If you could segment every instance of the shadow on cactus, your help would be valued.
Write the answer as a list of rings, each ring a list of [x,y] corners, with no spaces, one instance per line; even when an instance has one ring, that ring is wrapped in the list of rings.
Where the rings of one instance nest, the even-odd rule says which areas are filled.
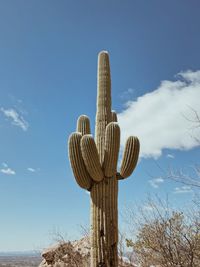
[[[117,164],[120,145],[120,129],[117,120],[117,114],[111,110],[111,84],[110,71],[109,56],[106,51],[101,51],[98,56],[98,69],[97,108],[95,130],[95,141],[90,133],[90,122],[88,117],[84,115],[80,116],[77,123],[77,131],[71,134],[69,138],[69,155],[72,169],[76,180],[80,187],[90,191],[91,201],[91,267],[118,267],[118,262],[117,248],[118,240],[118,180],[124,179],[131,175],[137,163],[139,152],[139,141],[137,137],[131,136],[127,139],[121,165],[120,172],[117,171]]]

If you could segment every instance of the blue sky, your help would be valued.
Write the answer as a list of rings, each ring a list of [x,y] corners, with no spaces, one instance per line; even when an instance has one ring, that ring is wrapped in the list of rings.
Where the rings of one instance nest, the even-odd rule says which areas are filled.
[[[90,118],[94,129],[96,102],[96,77],[98,52],[105,49],[109,51],[112,77],[112,97],[113,109],[117,110],[122,131],[122,149],[126,135],[137,134],[141,140],[142,151],[139,165],[131,178],[120,183],[119,204],[120,211],[127,204],[133,202],[142,202],[148,193],[156,193],[165,198],[167,193],[171,201],[179,207],[183,206],[194,196],[190,188],[182,188],[182,185],[164,181],[160,178],[162,174],[157,164],[165,169],[171,166],[190,172],[190,167],[196,163],[199,156],[198,144],[190,137],[196,135],[189,120],[194,114],[191,107],[200,112],[198,102],[200,95],[200,66],[199,1],[174,0],[166,1],[155,0],[149,1],[140,0],[110,1],[78,1],[0,0],[0,166],[0,210],[1,214],[0,227],[0,251],[37,249],[46,246],[52,241],[50,233],[57,229],[72,239],[80,236],[80,225],[89,224],[89,196],[76,184],[71,171],[67,155],[67,138],[75,129],[77,117],[81,114],[87,114]]]

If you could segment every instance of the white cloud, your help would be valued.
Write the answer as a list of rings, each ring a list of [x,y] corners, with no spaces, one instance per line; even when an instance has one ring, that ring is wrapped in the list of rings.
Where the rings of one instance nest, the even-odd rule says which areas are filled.
[[[150,185],[155,188],[158,188],[160,184],[164,182],[164,179],[160,177],[158,178],[157,178],[149,180]]]
[[[180,193],[192,193],[193,191],[191,187],[189,186],[180,186],[182,187],[177,187],[174,189],[174,193],[178,194],[177,193],[179,194]]]
[[[167,154],[166,157],[169,158],[174,159],[175,158],[173,154]]]
[[[28,122],[24,119],[22,115],[19,114],[16,110],[11,108],[12,109],[7,109],[1,108],[1,110],[4,115],[5,116],[9,119],[10,119],[12,124],[21,128],[22,130],[27,131],[28,127],[29,127]]]
[[[152,157],[157,158],[162,155],[163,149],[168,149],[189,150],[199,145],[198,138],[192,138],[191,133],[192,121],[186,118],[192,119],[194,115],[192,108],[200,114],[200,107],[199,103],[200,95],[200,70],[198,71],[189,71],[178,73],[176,81],[162,81],[159,87],[153,91],[135,99],[137,100],[128,101],[125,110],[118,115],[119,123],[121,127],[122,137],[121,135],[122,146],[124,146],[126,139],[129,135],[135,135],[139,137],[141,144],[141,150],[140,157]]]
[[[35,172],[37,171],[33,168],[30,167],[26,169],[31,172]]]
[[[15,175],[16,173],[14,170],[9,167],[7,163],[3,162],[2,164],[3,168],[0,169],[0,172],[7,175]]]
[[[6,168],[4,168],[0,169],[0,172],[7,175],[14,175],[17,173],[15,171],[8,167]]]

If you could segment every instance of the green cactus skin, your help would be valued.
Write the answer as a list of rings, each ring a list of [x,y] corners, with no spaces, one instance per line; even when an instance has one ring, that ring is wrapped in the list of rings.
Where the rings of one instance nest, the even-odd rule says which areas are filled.
[[[136,166],[139,154],[139,141],[137,137],[130,136],[126,143],[120,170],[119,174],[117,171],[117,165],[120,143],[120,129],[117,123],[117,113],[111,110],[111,83],[109,57],[108,52],[102,50],[98,56],[97,108],[95,130],[95,141],[90,134],[90,125],[89,118],[84,115],[80,116],[77,123],[77,132],[71,134],[69,141],[69,157],[73,173],[79,186],[90,191],[91,201],[91,267],[118,267],[118,256],[117,252],[118,238],[118,180],[126,178],[131,175]]]
[[[139,141],[137,137],[130,136],[127,140],[125,146],[125,148],[122,160],[122,164],[120,170],[120,175],[124,178],[126,178],[131,175],[131,174],[136,166],[139,153],[139,147],[140,149]]]
[[[90,122],[89,118],[85,115],[81,115],[78,119],[77,124],[77,132],[79,132],[83,135],[89,134],[91,133],[90,128]]]
[[[107,125],[106,129],[105,138],[104,158],[104,163],[103,167],[105,176],[107,177],[111,177],[116,174],[117,165],[119,148],[120,146],[120,130],[119,125],[115,122],[111,122]]]
[[[87,169],[90,175],[94,181],[99,182],[102,180],[103,180],[104,176],[99,159],[98,153],[95,142],[92,136],[90,135],[84,135],[81,140],[81,150],[84,162]]]
[[[79,185],[81,187],[85,189],[90,189],[92,184],[92,179],[89,174],[85,166],[84,161],[82,157],[80,144],[82,136],[81,133],[77,132],[73,133],[72,133],[69,139],[68,145],[69,149],[69,155],[72,169],[77,182]]]

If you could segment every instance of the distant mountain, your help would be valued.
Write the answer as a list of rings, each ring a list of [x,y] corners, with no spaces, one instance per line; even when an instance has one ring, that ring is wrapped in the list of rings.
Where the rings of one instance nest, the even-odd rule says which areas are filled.
[[[37,256],[41,254],[41,252],[39,251],[0,251],[0,256]]]

